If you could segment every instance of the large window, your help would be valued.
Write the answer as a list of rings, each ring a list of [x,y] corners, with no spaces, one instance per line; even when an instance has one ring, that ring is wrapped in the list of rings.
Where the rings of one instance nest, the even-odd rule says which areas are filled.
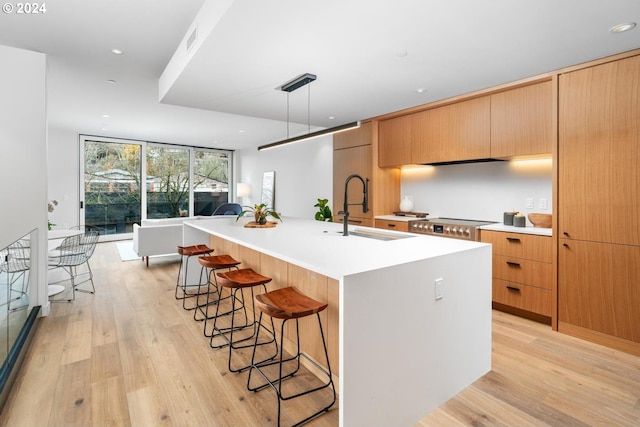
[[[190,149],[148,145],[146,153],[146,165],[147,218],[160,218],[188,216],[189,210],[190,190],[189,186],[190,164]]]
[[[228,153],[198,150],[195,151],[194,176],[194,215],[211,215],[216,207],[228,201],[229,183],[229,162]]]
[[[140,189],[141,175],[141,145],[128,143],[93,141],[88,139],[84,144],[84,224],[98,227],[101,234],[112,234],[131,233],[134,221],[140,223],[141,215],[141,193]]]
[[[121,238],[132,232],[134,222],[139,224],[142,218],[164,218],[199,215],[210,215],[218,206],[231,200],[229,193],[229,180],[231,176],[232,152],[228,151],[182,146],[82,136],[80,142],[84,160],[81,174],[84,178],[81,188],[80,200],[82,201],[80,211],[81,223],[99,227],[101,235]]]

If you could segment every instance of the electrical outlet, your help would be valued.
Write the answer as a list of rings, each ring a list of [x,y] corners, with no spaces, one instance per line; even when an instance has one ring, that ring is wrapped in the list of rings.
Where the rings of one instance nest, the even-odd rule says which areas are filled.
[[[533,209],[534,207],[534,203],[533,198],[526,198],[526,208],[529,209]]]
[[[541,210],[546,210],[548,207],[547,203],[547,199],[545,198],[540,198],[539,201],[539,206]]]
[[[436,301],[441,300],[443,296],[442,293],[443,278],[439,278],[435,280],[435,299]]]

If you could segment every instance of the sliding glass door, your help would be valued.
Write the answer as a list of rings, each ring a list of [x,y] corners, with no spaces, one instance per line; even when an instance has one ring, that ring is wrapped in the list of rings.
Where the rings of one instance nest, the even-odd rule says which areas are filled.
[[[142,216],[141,207],[142,194],[141,190],[142,164],[141,159],[142,145],[134,143],[97,141],[86,139],[83,145],[84,161],[82,174],[84,182],[81,188],[81,224],[94,226],[99,229],[101,236],[105,236],[132,233],[133,224],[140,221]]]
[[[102,241],[131,238],[134,223],[140,224],[142,219],[165,218],[200,215],[210,216],[218,206],[231,200],[229,192],[232,160],[230,151],[105,138],[81,136],[80,141],[81,162],[80,209],[80,223],[99,227]]]

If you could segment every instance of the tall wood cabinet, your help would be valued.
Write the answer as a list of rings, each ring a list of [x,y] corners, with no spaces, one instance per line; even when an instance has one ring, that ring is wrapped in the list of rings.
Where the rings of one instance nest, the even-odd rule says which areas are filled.
[[[345,182],[348,176],[355,173],[369,179],[369,189],[368,193],[369,211],[365,214],[360,205],[349,205],[349,222],[355,225],[374,226],[374,216],[379,215],[386,215],[398,209],[400,198],[400,170],[396,168],[379,168],[378,163],[378,121],[368,121],[362,123],[359,128],[339,133],[334,135],[333,178],[333,205],[334,221],[341,222],[343,217],[337,213],[343,210]],[[349,185],[348,192],[349,203],[360,203],[363,198],[363,188],[359,180],[352,180]]]
[[[558,252],[558,306],[559,330],[640,354],[640,195],[640,55],[562,74],[559,79],[558,218],[559,243]]]

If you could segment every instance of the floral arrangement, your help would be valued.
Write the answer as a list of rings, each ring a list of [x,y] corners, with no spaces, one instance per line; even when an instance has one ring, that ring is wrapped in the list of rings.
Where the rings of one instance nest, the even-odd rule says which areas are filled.
[[[49,213],[53,212],[58,205],[58,201],[54,199],[48,202],[48,211]],[[48,230],[51,230],[53,226],[57,225],[55,224],[53,224],[49,219],[48,221]]]

